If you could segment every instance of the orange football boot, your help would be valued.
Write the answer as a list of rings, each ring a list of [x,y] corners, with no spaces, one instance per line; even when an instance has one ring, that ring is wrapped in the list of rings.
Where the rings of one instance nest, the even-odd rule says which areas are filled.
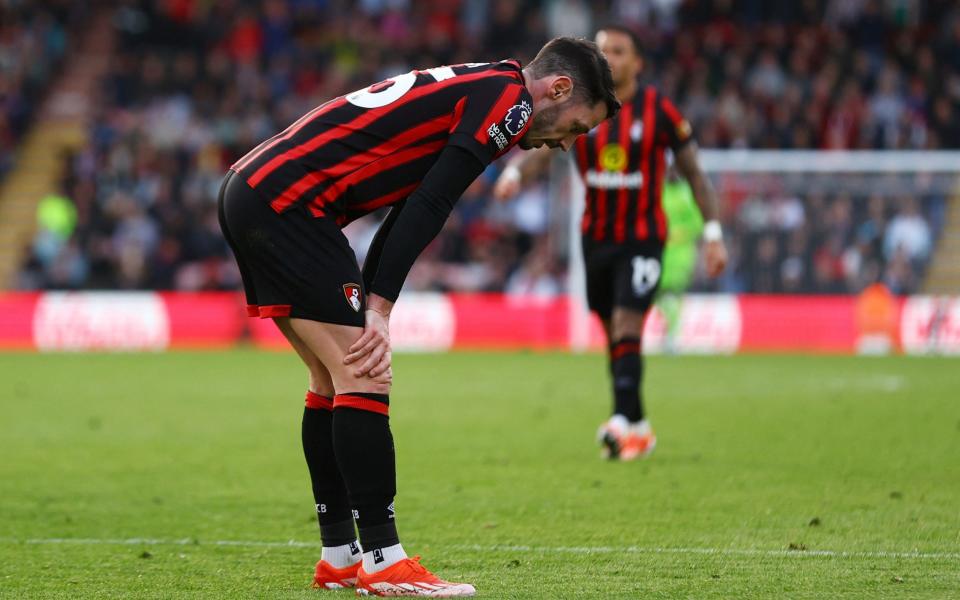
[[[334,589],[351,588],[356,585],[358,574],[362,561],[358,561],[356,564],[340,569],[334,567],[328,562],[322,559],[316,563],[315,572],[313,583],[314,588]]]
[[[366,573],[361,567],[357,574],[356,590],[358,595],[387,597],[406,596],[419,596],[439,598],[464,597],[475,596],[476,590],[471,584],[447,582],[434,575],[419,563],[420,556],[404,559],[385,569],[374,573]]]
[[[602,446],[602,457],[614,460],[628,461],[649,455],[656,446],[656,437],[648,421],[644,420],[630,425],[622,415],[615,415],[601,426],[598,432],[598,440]]]

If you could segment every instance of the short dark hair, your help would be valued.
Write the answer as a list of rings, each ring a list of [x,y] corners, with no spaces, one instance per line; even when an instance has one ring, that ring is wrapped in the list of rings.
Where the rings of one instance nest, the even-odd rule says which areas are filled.
[[[529,64],[529,68],[534,77],[539,78],[551,75],[564,75],[570,77],[574,83],[572,96],[593,106],[599,102],[603,102],[607,110],[607,118],[613,117],[620,110],[620,103],[616,98],[614,85],[610,68],[606,60],[595,43],[586,39],[569,37],[558,37],[549,41]]]
[[[598,32],[602,31],[619,33],[627,36],[630,40],[637,56],[642,56],[642,51],[640,39],[636,31],[629,27],[618,23],[607,23],[597,29]]]

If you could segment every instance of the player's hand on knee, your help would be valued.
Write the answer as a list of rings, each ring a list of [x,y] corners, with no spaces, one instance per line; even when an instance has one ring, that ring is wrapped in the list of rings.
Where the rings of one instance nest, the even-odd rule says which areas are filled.
[[[363,333],[359,339],[348,348],[348,353],[344,358],[344,364],[352,364],[365,359],[354,373],[358,377],[367,376],[371,369],[380,365],[385,359],[386,367],[390,367],[390,355],[389,326],[387,318],[377,311],[367,310],[365,316],[365,325]]]
[[[375,375],[374,373],[379,366],[372,370],[369,375],[374,383],[390,385],[392,382],[392,367],[388,364],[385,370],[379,372]]]
[[[390,371],[392,364],[392,352],[389,345],[385,352],[380,357],[379,361],[371,365],[367,374],[368,377],[375,379],[387,372]],[[371,355],[364,364],[365,366],[374,360],[373,353]]]
[[[379,345],[373,349],[355,372],[356,377],[366,376],[373,378],[390,368],[392,355],[389,346],[389,342],[385,345]]]

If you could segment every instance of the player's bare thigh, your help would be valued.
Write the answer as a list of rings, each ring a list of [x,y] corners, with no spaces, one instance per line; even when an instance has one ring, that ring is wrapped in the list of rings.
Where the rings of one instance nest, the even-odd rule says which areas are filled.
[[[612,341],[619,340],[625,337],[642,337],[642,332],[646,313],[644,312],[621,306],[615,306],[613,310],[608,329],[608,338]]]
[[[273,319],[278,328],[295,350],[309,370],[309,390],[322,396],[331,397],[335,394],[332,376],[316,355],[292,328],[289,317],[277,317]]]
[[[355,374],[356,369],[355,365],[344,365],[344,358],[348,353],[348,348],[362,336],[363,328],[321,322],[303,319],[291,318],[288,323],[295,334],[319,360],[329,373],[336,393],[362,392],[384,394],[389,394],[391,386],[392,374],[390,370],[378,377],[359,376]]]

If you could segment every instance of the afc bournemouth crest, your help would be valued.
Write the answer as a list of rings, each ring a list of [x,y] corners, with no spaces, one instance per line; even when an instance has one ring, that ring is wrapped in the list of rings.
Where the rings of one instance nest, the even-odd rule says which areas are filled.
[[[343,284],[343,291],[346,299],[351,308],[356,312],[359,312],[361,305],[361,290],[359,285],[354,283]]]

